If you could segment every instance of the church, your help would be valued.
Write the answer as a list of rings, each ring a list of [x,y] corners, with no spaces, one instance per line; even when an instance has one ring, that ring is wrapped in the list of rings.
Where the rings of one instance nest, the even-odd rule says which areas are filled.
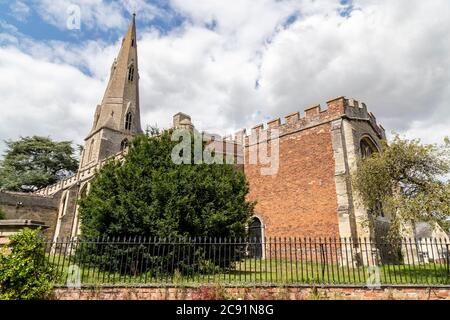
[[[250,186],[248,200],[256,201],[255,214],[248,226],[251,234],[260,237],[376,237],[376,230],[384,230],[389,222],[388,217],[370,215],[362,205],[351,185],[351,174],[356,170],[359,159],[380,150],[385,131],[364,103],[343,96],[330,99],[325,107],[318,105],[307,107],[302,114],[296,111],[263,124],[258,124],[249,130],[241,130],[233,136],[214,140],[215,145],[232,146],[233,154],[244,159],[239,168],[244,171]],[[80,222],[77,203],[79,199],[89,193],[90,183],[98,169],[110,158],[124,159],[128,143],[134,135],[142,133],[140,118],[138,49],[135,15],[132,21],[122,42],[119,54],[111,66],[110,78],[101,103],[95,109],[91,131],[86,136],[78,170],[75,175],[30,194],[0,191],[0,206],[6,213],[8,219],[24,219],[43,222],[46,227],[45,234],[50,239],[79,236]],[[276,143],[278,153],[276,173],[268,175],[262,173],[266,164],[246,162],[254,148],[268,141],[273,150],[272,132],[277,132]],[[194,128],[191,116],[181,112],[173,116],[173,128]],[[371,229],[364,226],[368,219],[373,222]]]

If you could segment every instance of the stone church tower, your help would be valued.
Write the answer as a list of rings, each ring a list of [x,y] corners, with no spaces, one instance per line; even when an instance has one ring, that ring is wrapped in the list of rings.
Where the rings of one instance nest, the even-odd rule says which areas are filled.
[[[97,106],[91,131],[85,139],[85,145],[82,154],[80,164],[80,170],[118,153],[126,147],[130,138],[135,134],[142,133],[140,121],[139,96],[139,77],[136,32],[135,16],[134,14],[133,19],[125,36],[118,56],[115,60],[111,68],[111,75],[101,104]]]
[[[32,194],[0,191],[0,206],[6,213],[8,219],[30,219],[44,222],[47,227],[45,233],[48,238],[55,240],[60,237],[74,237],[80,234],[80,222],[77,203],[79,199],[88,193],[91,181],[96,171],[111,157],[118,159],[123,158],[128,142],[133,136],[142,132],[140,120],[139,95],[139,76],[135,14],[124,38],[118,55],[112,66],[109,81],[101,103],[96,108],[92,128],[85,139],[85,144],[81,155],[79,169],[75,175],[39,190]]]

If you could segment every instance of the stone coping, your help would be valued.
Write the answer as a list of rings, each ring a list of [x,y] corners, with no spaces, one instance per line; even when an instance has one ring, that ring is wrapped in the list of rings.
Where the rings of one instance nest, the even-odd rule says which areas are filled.
[[[11,227],[36,227],[49,228],[49,227],[45,225],[45,222],[33,220],[21,219],[14,219],[12,220],[0,220],[0,227],[6,227],[4,226]]]

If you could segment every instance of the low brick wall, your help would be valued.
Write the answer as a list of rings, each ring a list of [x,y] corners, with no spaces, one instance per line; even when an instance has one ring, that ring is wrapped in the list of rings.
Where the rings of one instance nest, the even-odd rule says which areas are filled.
[[[357,288],[322,288],[300,287],[278,288],[258,287],[246,288],[214,287],[213,286],[196,288],[188,287],[163,287],[127,288],[87,288],[79,289],[57,288],[54,291],[55,299],[62,300],[450,300],[449,294],[450,288],[387,288],[379,289]]]

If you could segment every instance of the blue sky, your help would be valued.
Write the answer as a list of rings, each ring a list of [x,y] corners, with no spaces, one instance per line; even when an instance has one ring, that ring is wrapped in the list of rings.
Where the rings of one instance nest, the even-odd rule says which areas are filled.
[[[20,1],[0,0],[0,19],[8,24],[12,25],[18,29],[18,31],[38,41],[42,41],[55,40],[75,43],[90,40],[101,39],[105,41],[113,41],[122,36],[122,31],[118,28],[102,29],[95,25],[86,26],[81,23],[81,29],[68,31],[67,29],[55,26],[54,24],[47,22],[43,15],[40,2],[31,0],[27,1]],[[151,0],[145,2],[157,8],[162,14],[155,13],[155,16],[150,19],[138,19],[138,29],[146,29],[150,27],[158,29],[163,33],[166,33],[173,29],[178,27],[190,17],[172,8],[170,1],[166,0]],[[117,11],[125,17],[130,15],[135,11],[139,14],[139,2],[125,4],[117,7]],[[340,0],[340,6],[337,10],[343,16],[349,16],[354,8],[351,0]],[[292,13],[286,20],[284,26],[287,27],[298,19],[300,12],[298,11]],[[69,3],[80,6],[81,11],[81,16],[86,5],[81,1],[72,1]],[[210,21],[205,23],[205,27],[214,29],[217,22],[214,18]],[[101,1],[106,5],[111,5],[118,1],[110,0]]]
[[[100,39],[113,42],[122,36],[122,31],[118,28],[102,29],[95,25],[84,25],[81,19],[81,30],[69,30],[48,22],[43,16],[42,10],[37,1],[18,1],[14,6],[14,1],[2,0],[0,3],[0,17],[3,21],[16,27],[18,31],[31,37],[36,40],[41,41],[55,40],[75,43],[90,40]],[[153,19],[138,20],[138,28],[144,28],[152,27],[165,32],[169,31],[173,28],[178,26],[184,21],[185,17],[173,11],[170,5],[167,1],[146,1],[150,4],[152,4],[160,10],[165,13],[164,17],[156,15]],[[134,6],[125,6],[118,6],[118,13],[124,17],[130,16]],[[83,2],[73,1],[70,2],[80,7],[82,16],[84,7]],[[14,9],[17,3],[21,3],[29,9],[19,9]],[[106,5],[115,3],[116,1],[103,1]]]
[[[227,0],[127,0],[121,1],[99,0],[31,0],[14,1],[0,0],[0,96],[1,100],[0,141],[35,134],[82,143],[91,126],[93,113],[103,94],[111,65],[135,7],[137,15],[142,124],[168,127],[173,114],[182,111],[191,115],[196,126],[202,129],[226,134],[303,109],[313,104],[322,103],[332,97],[343,95],[363,101],[386,129],[429,142],[437,142],[450,133],[450,35],[450,2],[446,0],[427,2],[416,0],[242,0],[234,2]],[[70,30],[66,27],[74,4],[80,8],[81,29]]]

